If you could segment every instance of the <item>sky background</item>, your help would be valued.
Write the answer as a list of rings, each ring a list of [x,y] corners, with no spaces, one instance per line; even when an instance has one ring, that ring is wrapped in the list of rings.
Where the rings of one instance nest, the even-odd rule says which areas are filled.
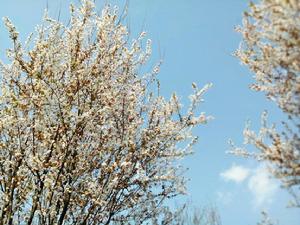
[[[285,191],[281,189],[277,181],[270,179],[265,168],[252,160],[243,159],[225,153],[231,149],[227,140],[232,139],[240,147],[243,141],[242,132],[247,119],[251,119],[253,130],[259,129],[261,112],[266,109],[270,112],[269,121],[279,121],[284,118],[280,111],[260,93],[255,93],[248,88],[252,81],[252,75],[232,54],[238,47],[241,38],[234,30],[235,26],[241,24],[242,14],[247,8],[247,1],[239,0],[130,0],[128,16],[124,22],[129,26],[133,38],[142,30],[146,31],[153,44],[153,55],[149,65],[153,64],[163,58],[163,63],[159,77],[161,84],[161,93],[168,98],[174,91],[180,96],[184,105],[188,105],[188,97],[192,90],[190,83],[194,82],[201,86],[211,82],[213,86],[205,96],[205,101],[198,109],[216,118],[208,124],[200,127],[194,131],[199,137],[199,142],[195,147],[195,154],[182,161],[189,169],[187,175],[190,179],[188,186],[188,198],[194,206],[216,205],[220,213],[223,225],[255,225],[259,220],[261,211],[266,210],[273,219],[283,225],[299,225],[300,219],[299,210],[285,208],[290,196]],[[48,5],[51,15],[57,17],[61,8],[61,19],[67,21],[69,1],[59,0],[27,0],[1,0],[0,5],[0,17],[8,16],[17,27],[23,40],[41,20],[44,8]],[[0,59],[6,61],[4,57],[5,51],[10,45],[7,32],[1,22],[0,29]],[[104,1],[96,0],[99,10],[105,1],[119,5],[121,10],[126,1],[116,0]]]

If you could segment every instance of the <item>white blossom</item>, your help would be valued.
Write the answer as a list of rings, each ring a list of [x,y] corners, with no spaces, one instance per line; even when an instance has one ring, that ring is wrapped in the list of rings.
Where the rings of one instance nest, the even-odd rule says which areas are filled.
[[[140,74],[141,68],[147,61],[151,54],[151,40],[144,41],[146,33],[142,32],[138,38],[131,43],[128,30],[121,22],[116,8],[106,5],[100,14],[96,12],[94,0],[82,0],[79,9],[71,5],[70,10],[71,18],[67,25],[50,18],[45,14],[43,25],[37,27],[33,37],[28,39],[27,49],[23,49],[19,41],[16,29],[7,18],[5,22],[13,45],[7,54],[10,63],[1,63],[1,70],[0,123],[0,224],[16,224],[20,221],[25,224],[75,224],[109,224],[121,222],[125,224],[147,224],[151,219],[160,218],[166,210],[165,200],[183,193],[185,189],[185,181],[182,168],[175,166],[177,160],[191,153],[176,146],[190,142],[189,149],[195,144],[196,140],[191,132],[191,128],[207,122],[205,114],[195,115],[195,111],[208,86],[203,89],[196,89],[189,111],[185,114],[176,94],[169,100],[159,95],[159,83],[157,77],[161,61],[148,74]]]
[[[260,160],[268,162],[275,177],[281,180],[284,187],[288,188],[292,192],[295,199],[295,205],[300,206],[300,195],[299,191],[300,179],[300,138],[299,134],[300,130],[300,36],[300,2],[295,0],[261,0],[257,3],[251,3],[249,11],[245,13],[242,27],[238,27],[236,30],[242,34],[243,40],[236,54],[243,64],[247,65],[254,75],[255,83],[250,87],[256,91],[260,91],[265,93],[267,98],[276,103],[279,108],[287,115],[287,120],[282,123],[284,128],[277,128],[273,125],[269,126],[267,123],[267,112],[263,113],[262,118],[262,126],[258,134],[253,131],[247,125],[244,131],[245,143],[254,145],[260,152],[249,153],[237,147],[233,152],[240,155],[249,156],[253,156]]]

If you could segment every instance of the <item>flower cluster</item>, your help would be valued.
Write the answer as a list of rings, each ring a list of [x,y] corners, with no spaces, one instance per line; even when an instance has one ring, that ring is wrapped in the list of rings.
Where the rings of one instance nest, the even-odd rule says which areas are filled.
[[[14,46],[7,53],[10,63],[1,65],[0,128],[0,224],[109,224],[113,223],[126,224],[142,224],[150,220],[159,218],[166,213],[165,200],[183,193],[185,182],[182,169],[176,160],[191,153],[191,148],[180,148],[189,141],[194,145],[195,139],[191,131],[193,127],[206,122],[208,118],[203,114],[196,117],[194,111],[206,89],[195,89],[190,108],[186,114],[182,113],[182,108],[175,94],[168,100],[156,93],[157,74],[159,65],[147,74],[139,74],[151,53],[151,41],[144,41],[145,32],[130,43],[127,27],[122,25],[116,8],[106,6],[99,16],[96,12],[93,0],[82,0],[80,8],[71,6],[71,18],[69,24],[65,25],[46,16],[42,25],[37,27],[35,38],[29,41],[31,48],[27,49],[21,44],[15,27],[8,19],[4,19]]]
[[[282,181],[283,185],[288,188],[294,189],[293,193],[296,201],[300,196],[299,190],[300,184],[300,138],[299,134],[300,130],[300,2],[296,0],[261,0],[258,4],[250,3],[250,11],[245,13],[242,27],[236,28],[243,35],[243,40],[236,54],[243,64],[247,65],[254,74],[255,83],[250,87],[255,90],[264,92],[268,98],[276,103],[277,105],[288,117],[287,121],[283,122],[284,128],[279,132],[274,126],[269,127],[266,122],[266,112],[263,116],[262,127],[258,135],[247,127],[244,132],[245,139],[246,143],[254,145],[261,152],[253,154],[239,149],[235,149],[235,153],[246,156],[255,156],[260,160],[264,160],[270,164],[272,173]],[[295,201],[296,205],[300,206],[299,202]]]

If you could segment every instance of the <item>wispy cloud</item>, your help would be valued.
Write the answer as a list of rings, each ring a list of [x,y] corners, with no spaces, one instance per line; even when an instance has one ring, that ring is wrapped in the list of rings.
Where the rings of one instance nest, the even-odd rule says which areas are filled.
[[[266,167],[264,166],[260,166],[253,171],[253,175],[249,178],[248,185],[249,191],[253,194],[254,198],[254,202],[255,206],[259,206],[270,203],[272,202],[275,195],[279,187],[278,183],[271,179],[270,175]]]
[[[264,206],[272,202],[279,188],[279,184],[275,180],[271,178],[268,170],[266,166],[264,165],[252,169],[239,165],[232,165],[230,168],[221,173],[220,172],[220,177],[226,181],[232,181],[236,183],[242,183],[246,184],[247,190],[252,194],[253,198],[253,203],[255,207],[259,207]],[[224,196],[218,193],[218,198],[224,198]]]
[[[229,181],[233,181],[237,183],[240,183],[244,181],[249,175],[249,169],[245,168],[246,167],[236,165],[232,165],[229,169],[221,173],[220,175],[224,180]]]
[[[217,200],[223,204],[225,205],[229,205],[232,202],[233,198],[233,194],[230,192],[223,192],[219,191],[218,193],[217,191]]]

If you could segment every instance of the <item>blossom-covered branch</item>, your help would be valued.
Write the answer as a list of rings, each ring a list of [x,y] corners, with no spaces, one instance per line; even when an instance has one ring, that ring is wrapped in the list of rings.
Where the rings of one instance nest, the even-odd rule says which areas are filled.
[[[185,114],[176,95],[168,99],[156,94],[156,76],[159,70],[159,65],[147,74],[139,74],[140,68],[146,63],[151,53],[151,41],[144,41],[145,32],[136,39],[130,42],[127,28],[120,23],[117,8],[106,6],[98,16],[93,1],[83,0],[79,8],[72,6],[70,23],[66,25],[45,15],[43,24],[37,27],[35,36],[27,46],[33,46],[28,49],[22,46],[16,29],[9,19],[4,18],[13,46],[7,53],[10,63],[1,63],[0,130],[0,224],[126,224],[142,224],[148,221],[154,222],[162,218],[168,210],[164,200],[185,193],[185,180],[182,174],[184,170],[178,165],[177,160],[191,153],[191,148],[196,139],[192,133],[192,128],[206,122],[209,118],[202,114],[198,117],[194,112],[208,86],[200,90],[193,84],[194,93],[191,97],[191,106]],[[181,148],[188,140],[191,144],[186,148]]]
[[[300,130],[300,2],[296,0],[262,0],[255,4],[251,2],[249,12],[245,13],[242,27],[236,28],[243,35],[243,40],[236,54],[243,64],[247,65],[254,74],[255,83],[250,87],[256,91],[260,91],[265,93],[267,98],[275,102],[280,109],[287,115],[287,119],[280,130],[274,126],[267,125],[265,112],[262,117],[262,127],[258,135],[249,129],[248,125],[244,132],[245,140],[246,144],[251,144],[261,151],[257,153],[252,153],[239,149],[234,150],[235,153],[249,156],[254,156],[258,159],[268,162],[272,173],[281,180],[284,186],[292,191],[295,198],[294,205],[299,206],[300,189],[300,138],[299,134]]]

